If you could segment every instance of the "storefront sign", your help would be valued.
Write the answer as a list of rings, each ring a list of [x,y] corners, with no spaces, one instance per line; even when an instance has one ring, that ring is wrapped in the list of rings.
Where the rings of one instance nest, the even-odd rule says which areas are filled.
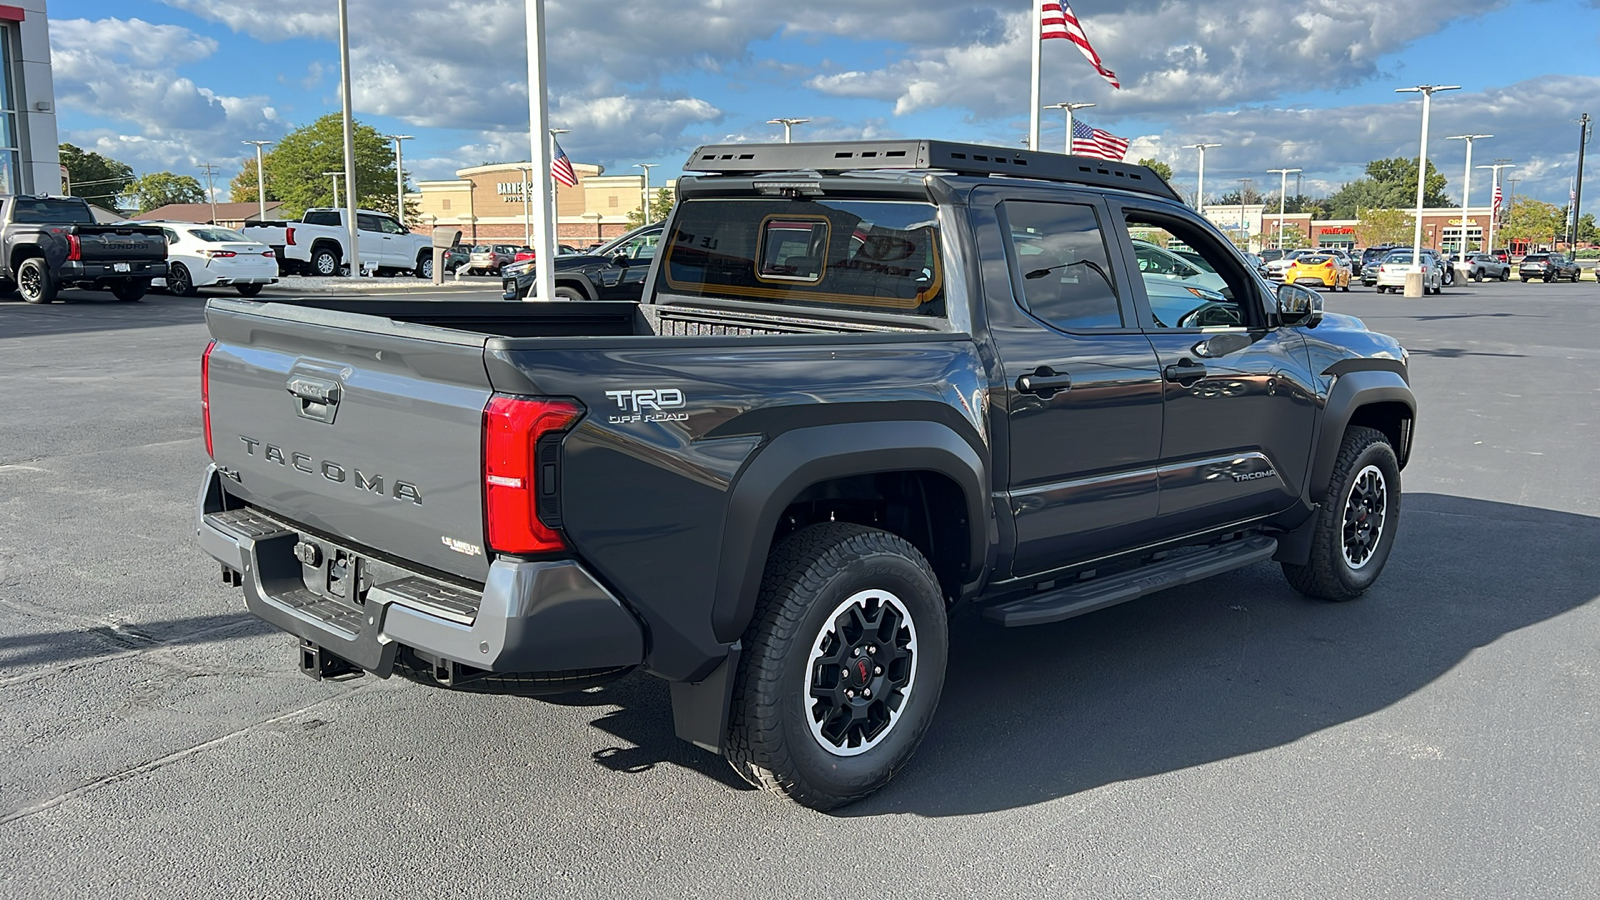
[[[1349,226],[1326,226],[1318,229],[1320,234],[1326,235],[1329,234],[1354,234],[1354,228]]]

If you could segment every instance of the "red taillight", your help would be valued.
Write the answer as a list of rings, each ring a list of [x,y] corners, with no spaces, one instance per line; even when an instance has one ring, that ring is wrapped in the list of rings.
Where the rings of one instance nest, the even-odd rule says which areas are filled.
[[[202,404],[204,437],[207,454],[214,459],[209,400],[209,359],[215,347],[215,341],[211,341],[204,352],[202,359]]]
[[[216,258],[233,258],[237,256],[236,251],[220,250],[202,250],[201,254],[209,259]]]
[[[583,413],[582,407],[570,401],[495,395],[484,409],[484,471],[488,544],[497,551],[516,554],[557,552],[566,549],[566,541],[558,530],[560,522],[556,501],[558,484],[559,435]]]
[[[1323,265],[1324,267],[1333,268],[1333,260],[1328,260]]]
[[[289,226],[286,230],[286,244],[289,246],[295,246],[295,229]]]
[[[69,252],[67,258],[70,261],[78,261],[82,259],[80,238],[74,234],[68,234],[67,238],[69,246]]]
[[[270,258],[275,258],[275,251],[269,249],[261,254],[263,257]]]

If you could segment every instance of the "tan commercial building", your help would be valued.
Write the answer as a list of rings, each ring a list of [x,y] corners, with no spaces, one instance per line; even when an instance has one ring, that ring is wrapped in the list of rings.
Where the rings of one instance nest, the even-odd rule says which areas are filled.
[[[418,182],[416,191],[406,196],[419,207],[418,220],[423,228],[461,228],[463,243],[524,243],[531,230],[532,211],[525,194],[527,163],[513,162],[458,169],[456,179]],[[559,242],[583,247],[627,232],[629,216],[642,208],[644,183],[642,175],[606,176],[600,165],[573,163],[579,182],[574,188],[556,183]]]

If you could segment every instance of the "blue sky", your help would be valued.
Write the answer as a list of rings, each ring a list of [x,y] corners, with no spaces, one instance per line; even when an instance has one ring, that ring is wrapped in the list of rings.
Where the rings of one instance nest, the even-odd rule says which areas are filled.
[[[1464,150],[1443,136],[1464,131],[1497,135],[1476,145],[1474,163],[1509,157],[1522,194],[1564,204],[1576,157],[1579,111],[1600,115],[1600,0],[1414,0],[1402,10],[1391,0],[1268,0],[1243,8],[1234,0],[1083,0],[1074,7],[1125,90],[1112,93],[1066,41],[1046,42],[1044,99],[1097,102],[1084,119],[1135,140],[1132,155],[1153,155],[1173,165],[1178,186],[1192,190],[1194,159],[1183,143],[1222,141],[1207,157],[1207,192],[1215,196],[1246,176],[1267,188],[1269,167],[1300,166],[1311,194],[1356,177],[1366,159],[1416,153],[1420,104],[1392,89],[1421,82],[1461,84],[1464,90],[1436,97],[1430,155],[1458,194]],[[660,163],[654,178],[671,177],[698,142],[781,137],[765,120],[780,115],[812,118],[797,137],[931,136],[1015,145],[1027,129],[1027,0],[999,5],[926,0],[916,5],[824,0],[781,13],[762,0],[677,0],[631,7],[549,0],[552,120],[573,130],[562,141],[572,158],[628,174],[638,162]],[[194,172],[198,163],[217,162],[229,179],[248,150],[239,140],[276,137],[339,107],[333,0],[59,0],[50,8],[61,138],[120,158],[142,171]],[[449,178],[457,167],[527,157],[523,0],[350,0],[357,117],[385,132],[408,132],[407,168],[414,178]],[[1045,147],[1060,144],[1061,120],[1046,112]],[[1591,181],[1583,209],[1600,211],[1600,181]]]

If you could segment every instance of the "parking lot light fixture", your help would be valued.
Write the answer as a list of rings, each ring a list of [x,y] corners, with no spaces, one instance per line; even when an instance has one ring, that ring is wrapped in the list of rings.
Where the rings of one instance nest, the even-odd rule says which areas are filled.
[[[1465,135],[1448,136],[1446,140],[1463,140],[1466,145],[1465,167],[1463,179],[1463,187],[1462,210],[1460,228],[1460,245],[1459,252],[1463,259],[1468,251],[1467,225],[1468,221],[1468,211],[1470,204],[1470,175],[1472,168],[1472,160],[1473,140],[1479,139],[1493,138],[1492,134],[1467,134]]]
[[[651,224],[650,169],[660,164],[635,164],[635,167],[642,168],[644,173],[643,188],[643,215],[645,224]]]
[[[1062,109],[1065,113],[1065,119],[1066,133],[1064,143],[1064,153],[1070,155],[1072,151],[1073,115],[1075,110],[1079,109],[1095,107],[1096,103],[1088,102],[1075,103],[1063,102],[1045,106],[1046,109]]]
[[[332,204],[334,208],[341,208],[339,182],[339,178],[344,176],[345,172],[334,170],[336,171],[325,171],[322,174],[331,178],[333,186],[333,202]]]
[[[404,193],[404,183],[402,145],[403,140],[414,139],[414,136],[393,134],[385,136],[394,142],[395,148],[395,162],[397,183],[397,210],[396,217],[401,224],[405,226]]]
[[[258,188],[259,220],[264,222],[267,217],[264,184],[264,160],[263,147],[274,142],[263,140],[245,140],[241,143],[255,145],[258,165]]]
[[[1204,189],[1205,153],[1208,148],[1214,148],[1223,146],[1219,143],[1198,143],[1191,145],[1184,145],[1182,149],[1199,149],[1198,181],[1195,202],[1195,208],[1204,217]],[[1069,137],[1069,153],[1070,151],[1070,135]]]
[[[1436,92],[1458,90],[1461,86],[1443,85],[1425,85],[1394,89],[1398,93],[1421,93],[1423,99],[1421,134],[1418,162],[1418,176],[1414,227],[1412,268],[1417,269],[1420,265],[1420,253],[1422,241],[1422,225],[1427,157],[1427,150],[1431,97]]]
[[[784,142],[790,144],[792,137],[792,130],[793,126],[806,123],[812,120],[805,118],[780,118],[769,119],[767,124],[778,124],[783,126],[785,135]]]
[[[1283,251],[1284,239],[1284,220],[1286,209],[1286,200],[1287,174],[1301,172],[1301,168],[1284,168],[1280,169],[1267,170],[1271,173],[1277,173],[1281,175],[1280,197],[1280,213],[1278,221],[1278,230],[1277,249]]]
[[[355,171],[349,29],[348,0],[338,0],[338,27],[341,73],[342,124],[343,132],[343,160],[346,188],[345,195],[345,222],[348,240],[346,260],[352,276],[361,276],[362,269],[356,208],[358,203]]]

